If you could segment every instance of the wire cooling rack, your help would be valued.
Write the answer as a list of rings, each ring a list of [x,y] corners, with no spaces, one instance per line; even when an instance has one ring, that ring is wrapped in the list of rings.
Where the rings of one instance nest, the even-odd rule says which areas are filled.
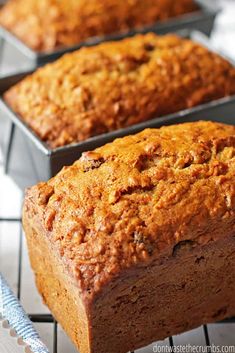
[[[35,325],[41,335],[42,339],[48,346],[51,353],[76,353],[75,349],[52,316],[42,304],[40,299],[36,291],[29,263],[22,229],[20,211],[21,207],[22,195],[15,185],[4,175],[0,160],[0,269],[12,287],[15,293],[23,305],[32,321]],[[230,319],[220,323],[201,327],[188,333],[181,335],[169,338],[162,342],[158,342],[157,345],[172,347],[186,344],[206,346],[219,345],[220,347],[225,346],[235,346],[235,319]],[[135,353],[152,353],[154,345],[153,344],[145,348],[135,351]]]
[[[22,200],[22,194],[17,188],[8,178],[4,176],[0,154],[0,270],[7,280],[14,292],[21,302],[40,334],[42,339],[48,347],[51,353],[75,353],[77,352],[59,325],[54,319],[46,307],[44,307],[34,285],[34,281],[32,272],[30,268],[25,242],[22,230],[20,213]],[[215,345],[221,347],[222,352],[222,346],[233,346],[235,349],[235,319],[229,319],[222,323],[211,325],[207,325],[181,335],[168,338],[162,342],[158,342],[157,345],[166,346],[170,347],[189,344],[193,345],[208,346]],[[220,4],[227,3],[227,10],[229,17],[225,14],[221,16],[221,21],[217,21],[217,26],[213,38],[213,43],[218,45],[221,50],[234,49],[233,44],[229,45],[230,41],[233,43],[233,34],[231,34],[232,28],[235,32],[235,25],[231,5],[234,1],[224,0],[220,0]],[[3,68],[5,74],[14,68],[16,57],[15,53],[10,51],[4,59],[7,65]],[[134,353],[153,353],[153,348],[155,344],[153,344]],[[29,64],[24,62],[25,66],[20,69],[29,68]],[[17,62],[21,60],[17,56]]]

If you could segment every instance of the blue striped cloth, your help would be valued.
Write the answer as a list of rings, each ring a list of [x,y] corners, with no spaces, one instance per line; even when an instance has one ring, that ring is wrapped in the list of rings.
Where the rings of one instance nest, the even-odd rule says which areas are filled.
[[[37,353],[49,353],[49,352],[45,345],[41,341],[31,322],[24,311],[19,302],[15,297],[10,289],[7,284],[0,272],[0,313],[4,319],[8,320],[11,327],[14,328],[18,335],[23,338],[24,342],[30,346],[32,352]]]

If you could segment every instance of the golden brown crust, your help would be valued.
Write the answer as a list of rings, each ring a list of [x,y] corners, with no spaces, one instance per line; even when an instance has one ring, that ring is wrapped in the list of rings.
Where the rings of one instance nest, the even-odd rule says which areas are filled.
[[[115,278],[120,275],[127,269],[136,268],[150,264],[162,257],[171,257],[178,249],[177,245],[188,241],[193,247],[217,241],[235,235],[235,127],[209,122],[196,122],[154,129],[148,129],[136,135],[119,139],[92,152],[87,152],[73,166],[66,168],[47,183],[42,183],[27,191],[24,209],[24,219],[29,219],[33,226],[46,236],[54,250],[61,259],[80,290],[84,300],[90,300]]]
[[[33,49],[39,51],[50,51],[59,47],[74,45],[86,40],[91,37],[100,36],[117,32],[124,32],[130,29],[150,25],[156,22],[161,21],[198,10],[198,7],[193,0],[163,0],[159,1],[153,0],[75,0],[10,0],[3,8],[0,12],[0,24],[5,27],[22,40],[27,45]]]
[[[40,69],[9,90],[4,96],[8,103],[34,131],[39,137],[53,148],[80,141],[99,134],[128,126],[171,113],[235,93],[235,70],[230,63],[203,47],[191,41],[174,35],[158,36],[151,34],[141,35],[121,41],[106,43],[95,47],[85,48],[65,56],[54,63]]]

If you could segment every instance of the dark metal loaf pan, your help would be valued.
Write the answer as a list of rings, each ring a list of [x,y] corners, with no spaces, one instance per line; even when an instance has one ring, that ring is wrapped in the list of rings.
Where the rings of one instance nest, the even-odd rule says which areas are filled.
[[[6,171],[22,189],[38,182],[46,180],[55,175],[63,166],[71,164],[80,157],[82,152],[93,149],[115,139],[115,138],[138,132],[145,128],[158,127],[168,124],[199,120],[209,120],[218,121],[230,124],[235,124],[235,96],[224,98],[189,109],[184,110],[164,117],[154,119],[119,130],[94,137],[80,143],[69,145],[52,150],[33,133],[24,123],[7,105],[1,98],[0,103],[0,139],[4,153],[4,162]],[[18,82],[24,77],[33,71],[3,78],[0,81],[0,96],[10,87]],[[204,45],[208,46],[205,36],[197,32],[191,32],[190,36]]]
[[[161,34],[169,32],[173,32],[185,28],[198,30],[208,35],[212,30],[215,18],[220,9],[214,5],[214,0],[196,0],[200,7],[199,11],[188,14],[153,25],[136,30],[133,30],[127,33],[108,36],[91,38],[90,40],[71,47],[66,47],[52,52],[42,53],[37,52],[31,49],[15,36],[3,27],[0,27],[0,38],[2,38],[2,43],[0,53],[1,56],[3,53],[4,43],[8,43],[15,48],[37,66],[54,60],[66,52],[74,51],[82,46],[87,46],[96,44],[104,41],[120,39],[138,33],[145,33],[151,31]]]

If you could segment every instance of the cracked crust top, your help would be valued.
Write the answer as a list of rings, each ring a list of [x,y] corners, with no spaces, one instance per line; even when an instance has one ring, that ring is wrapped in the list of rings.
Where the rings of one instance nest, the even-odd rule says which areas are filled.
[[[40,52],[51,51],[57,48],[69,46],[78,44],[92,37],[127,31],[131,29],[153,24],[153,23],[195,11],[199,9],[197,4],[192,0],[95,0],[9,0],[0,12],[0,24],[9,30],[31,48]]]
[[[27,191],[24,208],[24,219],[30,221],[33,227],[37,227],[49,240],[53,249],[62,260],[70,273],[75,278],[85,297],[92,296],[125,269],[143,266],[162,257],[174,256],[179,250],[179,244],[194,246],[214,241],[222,237],[234,236],[235,232],[235,127],[211,122],[197,122],[153,129],[148,129],[138,134],[119,139],[92,152],[85,153],[73,166],[64,168],[59,174],[47,183],[42,183]]]
[[[57,61],[40,69],[9,90],[4,97],[13,110],[29,125],[40,138],[53,148],[85,140],[90,137],[125,127],[154,118],[172,113],[233,94],[235,94],[235,70],[232,65],[221,57],[192,41],[173,35],[157,36],[151,33],[146,35],[140,35],[117,42],[111,42],[88,48],[84,48],[76,52],[66,55]]]

